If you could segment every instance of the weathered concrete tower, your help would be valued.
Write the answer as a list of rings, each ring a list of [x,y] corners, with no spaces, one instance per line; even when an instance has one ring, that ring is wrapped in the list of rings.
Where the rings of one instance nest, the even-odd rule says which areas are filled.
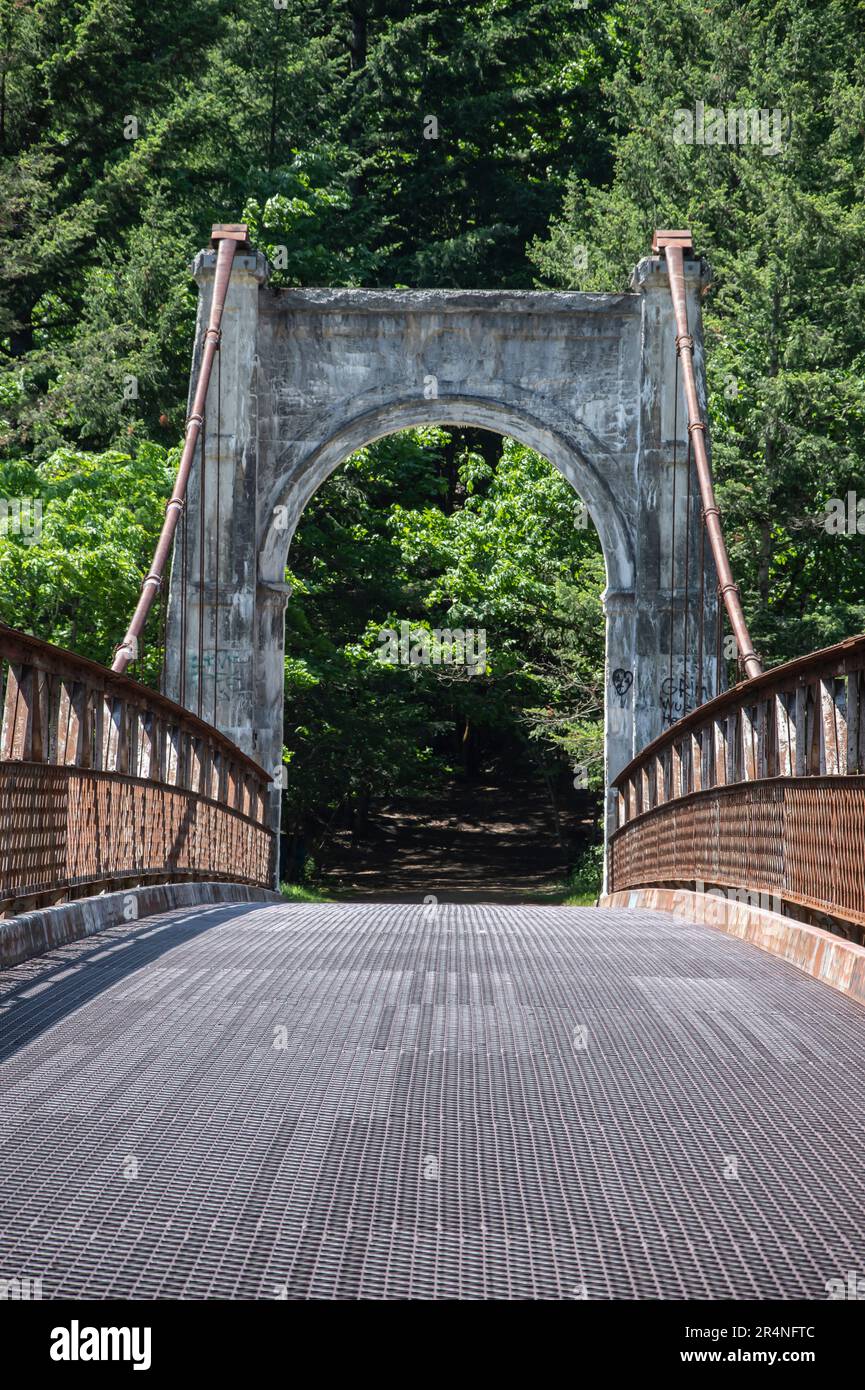
[[[388,433],[423,424],[466,424],[513,436],[554,462],[585,502],[600,536],[606,564],[606,781],[683,709],[715,694],[717,626],[716,578],[708,547],[700,547],[700,492],[688,479],[687,417],[676,370],[675,327],[664,259],[647,256],[634,271],[629,294],[271,289],[265,257],[255,252],[236,256],[224,316],[221,346],[206,405],[203,488],[200,454],[191,476],[186,533],[187,613],[181,623],[181,565],[174,559],[169,614],[167,693],[215,724],[270,771],[279,770],[282,750],[285,570],[292,535],[306,503],[329,474],[353,451]],[[705,263],[695,258],[684,263],[699,393],[705,398],[700,299],[709,275]],[[213,286],[216,252],[202,251],[193,265],[200,292],[196,363],[200,356]],[[279,787],[273,786],[273,818],[279,823]],[[697,621],[704,636],[704,660],[697,655]]]

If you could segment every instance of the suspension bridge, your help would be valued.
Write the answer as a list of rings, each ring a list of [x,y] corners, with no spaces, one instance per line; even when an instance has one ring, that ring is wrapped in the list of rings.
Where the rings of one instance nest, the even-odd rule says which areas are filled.
[[[174,490],[139,604],[110,669],[1,626],[3,718],[0,758],[0,940],[3,1077],[0,1095],[0,1280],[48,1298],[819,1298],[862,1269],[865,1181],[860,1160],[865,1095],[865,636],[763,671],[731,572],[712,481],[699,302],[710,274],[685,231],[659,232],[624,295],[274,289],[242,226],[219,226],[194,266],[201,294],[186,437]],[[442,904],[287,904],[277,895],[285,569],[291,535],[308,498],[349,452],[394,429],[441,421],[511,433],[552,460],[585,499],[601,540],[607,569],[606,865],[598,908]],[[165,651],[160,691],[130,675],[150,639]],[[738,652],[739,683],[726,685],[726,639]]]

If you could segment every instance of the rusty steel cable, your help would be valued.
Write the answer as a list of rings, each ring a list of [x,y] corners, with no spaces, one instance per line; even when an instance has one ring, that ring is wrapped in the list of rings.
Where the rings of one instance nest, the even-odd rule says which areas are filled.
[[[181,586],[180,609],[180,644],[181,652],[179,674],[179,703],[185,705],[187,664],[186,658],[188,631],[188,511],[184,497],[181,526]]]
[[[139,641],[155,598],[162,586],[165,569],[174,540],[180,513],[184,512],[189,478],[202,424],[214,357],[221,334],[222,318],[237,244],[247,245],[247,228],[242,225],[215,225],[212,230],[212,245],[217,247],[217,261],[208,326],[205,332],[200,368],[190,414],[187,419],[184,444],[176,478],[149,572],[144,580],[135,612],[122,642],[117,648],[111,670],[124,673],[130,662],[137,659]]]
[[[656,231],[653,249],[663,252],[667,265],[670,289],[676,323],[676,355],[681,358],[688,415],[688,432],[692,441],[706,527],[718,575],[720,588],[746,675],[751,678],[762,673],[762,664],[754,649],[742,607],[740,593],[733,577],[724,539],[706,446],[706,427],[701,417],[693,360],[693,339],[689,331],[683,260],[684,250],[692,251],[691,233]]]

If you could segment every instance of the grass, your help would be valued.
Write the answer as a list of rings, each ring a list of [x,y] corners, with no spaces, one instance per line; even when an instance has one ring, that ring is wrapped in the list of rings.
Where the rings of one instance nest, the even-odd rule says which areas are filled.
[[[313,886],[295,883],[281,882],[280,887],[280,893],[288,902],[307,903],[324,903],[334,901],[329,896]]]
[[[603,876],[603,844],[595,844],[587,847],[563,886],[560,903],[567,906],[593,906],[601,891]]]
[[[597,890],[581,892],[573,894],[569,894],[561,900],[561,905],[568,906],[594,906],[596,905],[600,889]]]

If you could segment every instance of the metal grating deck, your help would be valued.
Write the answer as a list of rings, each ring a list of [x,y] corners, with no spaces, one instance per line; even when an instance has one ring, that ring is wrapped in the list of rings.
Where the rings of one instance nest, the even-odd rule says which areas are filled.
[[[44,1297],[327,1298],[826,1298],[826,1280],[865,1273],[865,1010],[778,960],[714,930],[653,913],[529,907],[347,905],[228,906],[187,910],[108,931],[6,972],[1,978],[4,1073],[0,1103],[0,1277],[42,1277]]]

